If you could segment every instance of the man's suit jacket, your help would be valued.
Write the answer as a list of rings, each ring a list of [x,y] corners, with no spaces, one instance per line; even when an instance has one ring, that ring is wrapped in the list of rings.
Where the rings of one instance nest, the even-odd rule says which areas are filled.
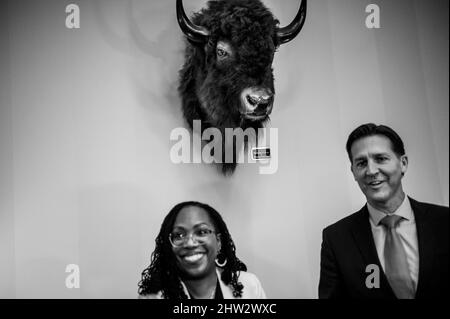
[[[321,267],[319,287],[319,298],[361,298],[396,299],[393,291],[389,284],[381,266],[376,250],[369,219],[369,213],[366,205],[359,211],[324,229],[321,253]],[[419,258],[419,272],[416,298],[447,298],[449,294],[449,208],[425,203],[418,202],[410,198],[410,202],[415,218],[418,238]],[[380,288],[367,288],[365,279],[374,272],[366,272],[366,267],[371,264],[377,265],[380,272]]]

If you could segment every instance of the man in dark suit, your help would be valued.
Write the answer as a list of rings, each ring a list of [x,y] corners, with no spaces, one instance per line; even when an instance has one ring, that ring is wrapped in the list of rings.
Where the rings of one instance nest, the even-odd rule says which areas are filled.
[[[387,126],[371,124],[365,124],[354,130],[349,136],[346,147],[351,163],[351,171],[360,188],[366,197],[367,203],[361,210],[324,229],[321,253],[321,267],[319,287],[319,298],[379,298],[383,299],[444,298],[449,297],[449,264],[448,260],[449,244],[449,208],[419,202],[405,195],[402,185],[402,179],[407,170],[408,162],[403,142],[396,132]]]

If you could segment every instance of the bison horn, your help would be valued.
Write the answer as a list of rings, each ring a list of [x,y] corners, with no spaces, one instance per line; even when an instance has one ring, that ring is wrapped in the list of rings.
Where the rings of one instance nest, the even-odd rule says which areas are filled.
[[[283,44],[288,42],[294,39],[299,33],[304,25],[306,14],[307,0],[302,0],[301,5],[297,14],[293,21],[287,26],[282,28],[278,28],[277,33],[279,44]]]
[[[187,16],[184,9],[183,5],[182,0],[177,0],[176,6],[178,23],[181,29],[190,41],[198,43],[202,43],[207,42],[210,34],[206,28],[199,26],[195,25]]]

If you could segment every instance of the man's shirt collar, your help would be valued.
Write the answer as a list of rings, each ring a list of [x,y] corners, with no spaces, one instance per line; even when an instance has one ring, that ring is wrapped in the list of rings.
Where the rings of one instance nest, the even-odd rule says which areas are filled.
[[[414,221],[414,216],[408,196],[405,195],[405,197],[402,203],[398,208],[393,214],[403,217],[406,220],[410,221]],[[370,218],[373,223],[373,224],[378,226],[380,221],[389,214],[386,214],[386,213],[375,208],[367,202],[367,207],[369,212]]]

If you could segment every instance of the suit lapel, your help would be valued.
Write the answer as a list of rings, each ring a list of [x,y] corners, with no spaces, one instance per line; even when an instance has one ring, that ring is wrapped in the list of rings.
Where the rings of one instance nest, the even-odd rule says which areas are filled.
[[[369,219],[369,213],[366,204],[356,215],[351,228],[352,234],[354,238],[356,244],[363,258],[365,264],[364,268],[370,264],[375,264],[379,267],[380,273],[380,288],[375,291],[380,293],[379,297],[395,297],[395,296],[387,280],[380,262],[373,237]]]
[[[369,220],[369,214],[366,205],[357,213],[356,217],[352,226],[352,233],[354,237],[357,246],[366,264],[375,264],[380,265],[376,249],[374,242]]]
[[[217,268],[216,267],[216,271],[219,281],[220,288],[222,292],[222,294],[224,299],[235,299],[234,295],[233,297],[233,292],[231,288],[222,281],[221,275],[222,271]]]
[[[423,205],[409,197],[416,221],[419,255],[419,270],[418,285],[416,293],[416,298],[420,298],[425,286],[433,271],[433,259],[434,259],[432,247],[434,247],[435,238],[431,221]]]

